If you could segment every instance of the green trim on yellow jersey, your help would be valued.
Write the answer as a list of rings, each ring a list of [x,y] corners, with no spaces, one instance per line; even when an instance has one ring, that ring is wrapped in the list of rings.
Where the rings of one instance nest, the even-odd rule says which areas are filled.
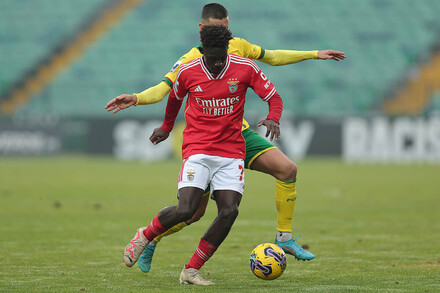
[[[164,77],[162,81],[166,82],[170,87],[171,89],[173,87],[173,83],[168,77]]]
[[[261,59],[265,56],[266,50],[262,48],[261,48],[261,54],[259,58],[257,59]]]

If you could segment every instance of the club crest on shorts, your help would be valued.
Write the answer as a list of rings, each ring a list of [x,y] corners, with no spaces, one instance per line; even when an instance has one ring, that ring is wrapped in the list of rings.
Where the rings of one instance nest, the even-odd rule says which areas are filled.
[[[238,89],[238,85],[239,81],[235,78],[231,78],[227,83],[229,84],[229,89],[231,93],[235,93]]]
[[[196,170],[188,170],[187,173],[187,177],[188,181],[193,181],[195,176],[194,177],[195,171]]]

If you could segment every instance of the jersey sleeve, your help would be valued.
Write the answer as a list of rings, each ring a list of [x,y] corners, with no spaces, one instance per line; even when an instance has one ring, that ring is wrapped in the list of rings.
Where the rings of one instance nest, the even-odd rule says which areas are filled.
[[[237,55],[251,59],[259,59],[263,57],[265,53],[265,51],[262,47],[250,43],[246,40],[241,38],[235,38],[230,41],[230,46],[234,46],[238,49]]]
[[[178,59],[167,74],[164,76],[163,81],[165,81],[172,89],[174,81],[176,80],[177,74],[179,70],[181,65],[184,64],[188,63],[188,62],[201,56],[202,55],[198,49],[198,48],[194,47],[187,53]]]
[[[164,131],[171,132],[173,128],[176,119],[181,107],[183,100],[179,100],[176,96],[174,90],[172,90],[169,96],[166,108],[165,116],[164,121],[161,127]]]
[[[318,50],[312,51],[307,51],[285,50],[266,50],[264,56],[259,60],[272,66],[280,66],[285,65],[292,64],[306,60],[311,59],[318,59]]]
[[[177,77],[175,81],[174,80],[173,91],[174,94],[177,100],[183,100],[187,94],[188,93],[188,89],[186,88],[186,84],[184,80],[184,78],[181,74],[181,73],[180,69],[177,74]]]
[[[177,74],[177,77],[175,81],[168,99],[165,116],[164,121],[161,127],[164,131],[170,132],[173,128],[176,119],[182,104],[183,100],[187,94],[187,91],[184,79],[185,77],[181,75],[182,71],[180,69]]]
[[[266,119],[271,119],[279,124],[283,108],[283,104],[282,100],[275,87],[259,68],[255,64],[256,70],[252,67],[251,74],[250,86],[254,91],[263,101],[268,102],[269,106],[269,113]]]

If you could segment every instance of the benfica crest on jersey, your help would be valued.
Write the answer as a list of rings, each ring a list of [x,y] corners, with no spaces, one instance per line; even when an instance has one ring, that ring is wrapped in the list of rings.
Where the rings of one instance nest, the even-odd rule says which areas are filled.
[[[239,81],[236,79],[231,79],[227,82],[229,85],[229,89],[231,93],[235,93],[237,91],[238,87],[238,85]]]

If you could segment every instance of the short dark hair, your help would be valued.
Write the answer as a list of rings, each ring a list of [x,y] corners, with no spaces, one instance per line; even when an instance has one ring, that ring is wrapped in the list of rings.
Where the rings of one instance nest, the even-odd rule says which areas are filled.
[[[227,17],[228,17],[228,13],[225,7],[224,8],[221,4],[215,3],[211,3],[205,5],[202,10],[201,19],[204,20],[208,21],[210,17],[211,18],[218,19],[223,19]]]
[[[226,27],[222,25],[204,25],[200,31],[200,38],[203,48],[224,48],[228,46],[229,42],[232,38],[232,34],[230,30]]]

